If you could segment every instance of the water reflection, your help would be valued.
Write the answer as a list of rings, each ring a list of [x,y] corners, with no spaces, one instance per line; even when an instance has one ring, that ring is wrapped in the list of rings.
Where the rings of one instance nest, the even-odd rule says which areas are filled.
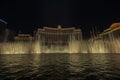
[[[13,79],[20,80],[26,79],[33,80],[39,79],[37,80],[73,80],[87,80],[91,79],[93,80],[98,79],[96,80],[103,79],[101,80],[110,79],[115,80],[120,78],[118,75],[120,75],[119,70],[120,72],[120,63],[119,58],[120,60],[120,55],[116,54],[34,54],[36,55],[31,54],[28,54],[24,55],[0,55],[0,64],[1,62],[0,69],[0,79],[10,79],[15,80]]]

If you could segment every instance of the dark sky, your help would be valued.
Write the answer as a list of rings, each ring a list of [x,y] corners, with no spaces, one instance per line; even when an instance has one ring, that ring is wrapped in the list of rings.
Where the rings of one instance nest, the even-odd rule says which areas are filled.
[[[101,1],[95,0],[0,0],[0,19],[1,19],[5,20],[8,24],[9,25],[8,28],[17,31],[21,30],[22,32],[27,33],[32,33],[32,31],[38,29],[36,28],[46,26],[55,27],[60,24],[61,25],[64,27],[72,27],[81,28],[84,35],[85,36],[89,36],[89,32],[95,27],[101,32],[102,30],[107,28],[114,22],[119,22],[120,20],[120,3],[114,0],[105,0]]]

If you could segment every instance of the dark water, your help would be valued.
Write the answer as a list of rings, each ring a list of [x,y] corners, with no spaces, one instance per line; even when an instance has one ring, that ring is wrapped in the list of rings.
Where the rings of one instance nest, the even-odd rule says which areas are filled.
[[[120,54],[62,54],[58,53],[60,54],[38,54],[32,55],[34,54],[11,55],[13,54],[7,55],[0,55],[0,80],[120,80]]]

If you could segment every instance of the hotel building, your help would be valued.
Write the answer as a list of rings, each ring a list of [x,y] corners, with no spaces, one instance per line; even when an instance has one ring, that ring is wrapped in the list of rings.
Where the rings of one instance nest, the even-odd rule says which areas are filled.
[[[36,33],[36,40],[40,40],[44,42],[45,45],[49,45],[50,44],[55,45],[59,44],[60,45],[68,45],[69,41],[72,40],[81,40],[82,38],[82,33],[80,29],[75,29],[74,27],[70,28],[63,28],[59,25],[57,28],[45,27],[43,27],[43,29],[38,28],[37,32]]]
[[[78,45],[81,45],[76,43],[76,42],[80,42],[82,39],[82,34],[81,29],[75,29],[74,27],[70,28],[64,28],[59,25],[58,24],[57,28],[47,27],[43,27],[43,29],[38,28],[36,32],[35,40],[40,41],[40,46],[41,44],[42,48],[41,50],[44,50],[41,52],[45,52],[45,50],[49,50],[49,48],[51,52],[53,49],[53,52],[61,52],[61,50],[67,49],[69,48],[70,50],[70,45],[74,45],[74,47]]]
[[[29,34],[18,34],[18,35],[14,37],[14,41],[33,41],[33,37]]]

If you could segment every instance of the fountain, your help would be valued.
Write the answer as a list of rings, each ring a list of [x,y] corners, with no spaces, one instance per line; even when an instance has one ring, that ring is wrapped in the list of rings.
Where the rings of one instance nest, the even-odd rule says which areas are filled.
[[[35,36],[35,39],[30,41],[23,41],[25,40],[15,41],[11,42],[7,41],[8,31],[4,41],[0,43],[0,54],[30,54],[51,53],[120,53],[120,38],[115,36],[119,36],[118,31],[116,35],[113,35],[114,31],[112,34],[109,30],[111,29],[107,29],[103,31],[104,32],[97,37],[101,37],[102,34],[102,38],[93,39],[95,38],[93,37],[89,40],[83,40],[81,36],[81,30],[73,28],[63,28],[60,26],[57,27],[59,28],[52,28],[44,27],[44,29],[38,29],[38,30]],[[19,37],[24,37],[24,35],[20,33],[18,37],[16,37],[18,40]],[[26,37],[30,37],[30,39],[32,39],[31,36],[27,35],[25,35],[25,39]],[[106,37],[106,33],[108,33],[107,38]],[[105,33],[105,37],[104,39],[104,35]],[[118,30],[119,28],[115,29]]]
[[[116,39],[111,41],[109,40],[103,40],[87,41],[83,41],[71,40],[67,46],[55,45],[45,46],[47,45],[41,46],[41,42],[40,41],[28,42],[6,42],[0,43],[0,53],[3,54],[26,54],[30,53],[28,54],[39,53],[37,54],[42,53],[120,53],[120,39]]]

